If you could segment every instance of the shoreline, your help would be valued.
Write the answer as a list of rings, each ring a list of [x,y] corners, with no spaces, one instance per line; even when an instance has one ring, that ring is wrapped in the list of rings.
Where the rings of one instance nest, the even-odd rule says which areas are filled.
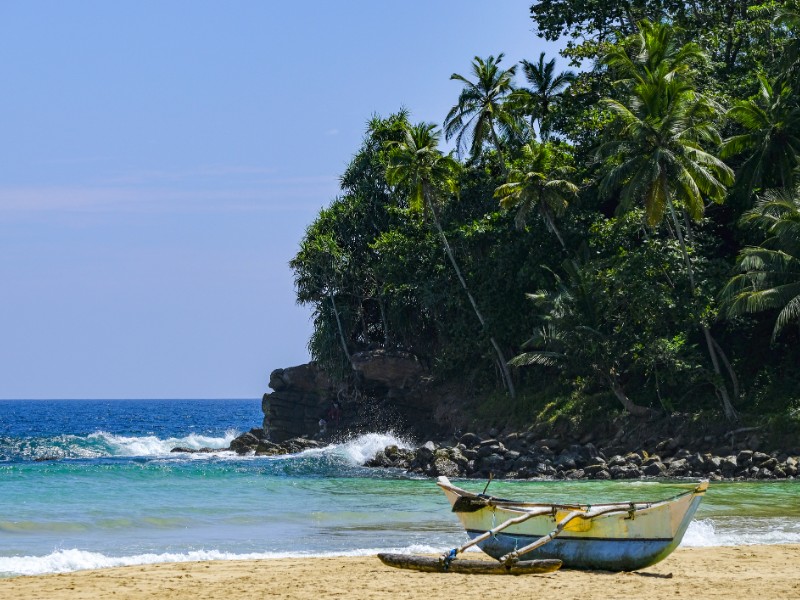
[[[509,576],[436,574],[400,570],[385,566],[374,556],[221,561],[143,565],[45,575],[0,578],[0,597],[12,599],[31,598],[58,600],[117,598],[136,600],[195,600],[199,598],[220,598],[242,594],[290,600],[310,598],[350,598],[384,600],[403,598],[422,600],[485,598],[488,590],[510,597],[531,597],[556,593],[561,600],[579,599],[636,598],[646,600],[679,596],[739,599],[758,597],[779,598],[800,598],[800,585],[795,566],[800,560],[800,545],[725,546],[698,548],[679,548],[662,562],[643,570],[631,573],[591,572],[564,570],[544,575]]]

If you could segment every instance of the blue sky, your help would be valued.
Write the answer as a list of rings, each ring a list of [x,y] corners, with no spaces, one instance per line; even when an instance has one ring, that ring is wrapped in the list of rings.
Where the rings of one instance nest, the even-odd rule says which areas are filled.
[[[337,194],[337,178],[359,145],[368,117],[408,107],[414,120],[441,122],[461,89],[448,78],[454,72],[468,74],[471,58],[506,52],[505,65],[556,50],[534,36],[527,1],[285,2],[11,1],[0,3],[0,348],[0,398],[259,398],[273,369],[306,361],[311,312],[295,304],[289,262],[308,223]]]

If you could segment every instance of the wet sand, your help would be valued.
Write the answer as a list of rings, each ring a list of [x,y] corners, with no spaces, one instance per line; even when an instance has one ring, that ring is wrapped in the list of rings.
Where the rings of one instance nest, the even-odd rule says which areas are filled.
[[[800,545],[751,546],[679,549],[658,565],[633,573],[587,572],[565,570],[545,575],[509,576],[430,574],[398,570],[385,566],[374,557],[198,562],[139,566],[49,575],[0,579],[0,598],[5,600],[30,599],[76,600],[123,599],[193,600],[242,598],[313,599],[343,598],[362,599],[459,600],[497,598],[523,598],[659,600],[665,598],[800,599]]]

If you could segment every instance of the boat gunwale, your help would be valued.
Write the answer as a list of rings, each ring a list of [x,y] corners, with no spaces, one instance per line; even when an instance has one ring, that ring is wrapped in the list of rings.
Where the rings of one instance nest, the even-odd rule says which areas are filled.
[[[437,485],[444,490],[449,490],[462,497],[466,497],[486,501],[486,507],[495,507],[517,512],[529,512],[528,509],[549,507],[555,510],[581,510],[587,512],[597,508],[616,508],[636,511],[648,509],[668,504],[689,495],[703,495],[707,490],[709,481],[703,480],[697,483],[694,488],[665,499],[649,502],[585,503],[566,504],[516,501],[467,491],[452,484],[447,477],[441,476],[437,479]]]

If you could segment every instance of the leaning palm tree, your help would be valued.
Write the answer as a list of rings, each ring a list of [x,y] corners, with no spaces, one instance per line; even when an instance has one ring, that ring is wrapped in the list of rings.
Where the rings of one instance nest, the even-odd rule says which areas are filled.
[[[791,187],[794,171],[800,163],[800,106],[789,82],[780,78],[771,84],[764,76],[759,75],[760,89],[757,98],[737,102],[726,115],[741,125],[746,132],[726,139],[721,149],[721,157],[726,158],[744,153],[748,154],[737,175],[739,188],[748,200],[755,189],[761,187]]]
[[[440,198],[440,192],[444,187],[454,191],[455,182],[454,174],[459,164],[450,156],[443,154],[438,148],[440,135],[433,124],[421,123],[406,129],[404,139],[397,143],[390,144],[389,159],[386,174],[389,185],[400,185],[409,190],[409,204],[411,209],[427,214],[437,231],[445,251],[462,288],[467,296],[474,312],[482,328],[486,329],[486,322],[475,299],[470,291],[437,215],[436,205]],[[505,385],[513,399],[515,391],[505,357],[494,337],[490,335],[490,342],[496,354]]]
[[[509,133],[516,129],[515,117],[505,107],[505,101],[513,89],[513,78],[516,69],[516,65],[506,70],[499,66],[505,54],[501,53],[497,58],[490,56],[485,60],[475,56],[472,65],[473,82],[460,74],[455,73],[450,77],[465,84],[456,103],[449,112],[444,123],[444,129],[446,140],[456,137],[456,147],[459,154],[469,141],[470,155],[474,158],[480,154],[485,143],[493,144],[500,158],[501,164],[505,170],[503,151],[498,131]]]
[[[564,91],[576,78],[575,73],[570,70],[555,74],[555,58],[545,62],[545,53],[541,52],[537,63],[533,63],[526,60],[521,61],[523,73],[530,87],[514,90],[512,100],[515,106],[530,117],[530,125],[533,130],[534,123],[538,122],[539,137],[545,141],[549,136],[550,129],[549,118],[552,107],[561,99]]]
[[[560,215],[567,207],[570,199],[576,198],[578,187],[566,178],[574,169],[558,164],[557,156],[550,144],[532,142],[522,147],[519,165],[510,171],[507,182],[496,189],[493,196],[499,200],[502,207],[507,209],[516,208],[515,223],[518,229],[524,228],[531,212],[537,211],[558,240],[563,249],[567,248],[555,222],[555,216]]]
[[[724,162],[706,150],[706,146],[718,146],[720,139],[713,123],[719,109],[693,88],[692,65],[706,57],[696,44],[677,45],[675,33],[669,25],[645,22],[641,24],[632,56],[619,49],[607,54],[604,62],[623,76],[618,82],[627,93],[627,103],[605,98],[602,102],[615,118],[611,138],[598,148],[598,156],[609,161],[607,171],[600,184],[600,191],[604,196],[619,191],[620,209],[625,211],[643,204],[648,225],[656,226],[668,213],[680,245],[692,293],[697,288],[678,213],[683,213],[687,233],[691,237],[690,220],[702,219],[706,199],[719,203],[724,201],[728,185],[733,184],[733,172]],[[736,419],[736,414],[721,376],[720,357],[727,367],[728,363],[705,323],[700,323],[717,380],[716,386],[727,419]]]
[[[742,225],[754,227],[768,235],[759,247],[745,247],[740,254],[737,267],[740,272],[731,279],[721,293],[729,316],[773,310],[778,312],[772,335],[774,341],[786,326],[793,322],[800,324],[800,186],[792,190],[773,190],[765,194],[753,209],[744,214],[741,220]]]

